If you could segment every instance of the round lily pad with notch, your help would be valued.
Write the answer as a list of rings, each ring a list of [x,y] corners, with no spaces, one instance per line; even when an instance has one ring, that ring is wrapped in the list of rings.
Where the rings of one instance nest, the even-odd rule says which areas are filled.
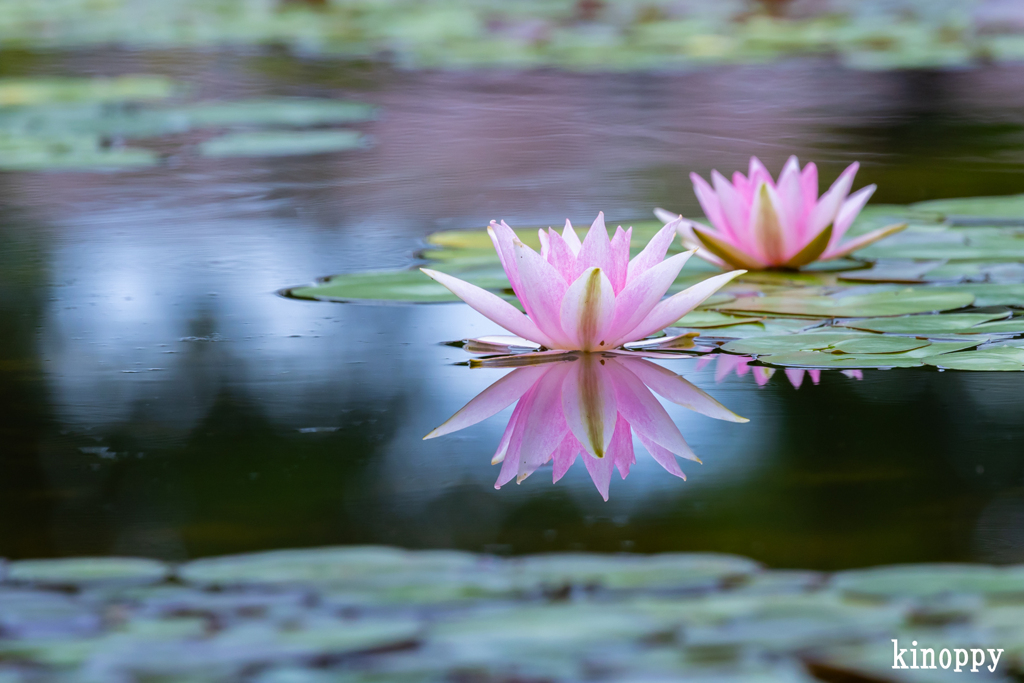
[[[928,314],[844,321],[839,324],[844,327],[885,333],[922,335],[931,334],[960,333],[970,333],[975,326],[995,320],[1008,317],[1009,311],[998,313],[964,313],[932,315]]]
[[[995,347],[949,354],[927,359],[925,363],[944,369],[978,371],[1024,371],[1024,349],[1009,347]]]
[[[941,291],[931,291],[927,288],[909,288],[901,290],[888,290],[863,294],[829,295],[804,295],[797,290],[788,295],[776,294],[760,297],[742,297],[721,307],[722,311],[734,311],[748,313],[760,313],[812,317],[833,317],[837,318],[891,316],[958,309],[974,303],[974,295],[969,292],[950,291],[948,287]]]
[[[283,290],[282,294],[288,297],[321,301],[347,302],[358,301],[384,301],[414,303],[433,303],[456,302],[461,301],[446,288],[428,277],[418,270],[376,271],[346,274],[334,276],[314,285]],[[500,275],[476,272],[456,272],[458,277],[513,301],[514,297],[504,291],[509,285],[502,271]]]
[[[722,347],[723,350],[732,353],[757,356],[782,353],[827,349],[841,342],[873,337],[875,335],[861,334],[854,332],[837,331],[833,332],[811,333],[753,337],[729,342]]]
[[[882,335],[861,338],[844,340],[831,346],[833,353],[854,354],[888,354],[904,352],[923,347],[929,346],[929,341],[902,337],[890,337]]]

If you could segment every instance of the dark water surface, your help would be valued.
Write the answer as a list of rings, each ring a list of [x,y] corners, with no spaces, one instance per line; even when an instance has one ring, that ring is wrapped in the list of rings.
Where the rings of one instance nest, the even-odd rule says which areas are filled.
[[[751,422],[723,423],[680,409],[669,409],[704,464],[683,463],[690,480],[671,478],[643,453],[627,481],[613,480],[610,503],[603,502],[579,463],[555,486],[549,469],[495,491],[491,459],[509,411],[463,432],[424,443],[420,438],[506,371],[456,366],[467,354],[439,342],[499,331],[463,305],[379,306],[316,303],[282,299],[275,290],[334,273],[412,265],[426,234],[501,217],[516,225],[587,220],[603,209],[613,222],[647,218],[653,205],[695,212],[687,172],[742,168],[753,152],[776,171],[791,152],[819,163],[827,182],[855,158],[865,164],[856,184],[880,183],[876,201],[900,203],[932,198],[1024,192],[1024,66],[953,72],[851,72],[818,60],[759,67],[718,67],[689,73],[609,75],[396,72],[376,65],[298,60],[272,54],[94,53],[66,56],[1,53],[2,75],[159,73],[187,82],[201,99],[297,95],[352,98],[381,105],[381,120],[359,126],[376,140],[369,150],[307,157],[218,161],[174,153],[160,168],[114,173],[0,173],[0,557],[135,554],[173,559],[288,546],[376,543],[514,553],[572,549],[615,551],[715,550],[742,553],[781,567],[837,568],[910,561],[1024,561],[1024,377],[1016,373],[962,373],[927,370],[866,371],[860,381],[832,372],[795,390],[780,372],[762,388],[749,375],[716,382],[713,366],[697,371],[695,360],[662,361]]]

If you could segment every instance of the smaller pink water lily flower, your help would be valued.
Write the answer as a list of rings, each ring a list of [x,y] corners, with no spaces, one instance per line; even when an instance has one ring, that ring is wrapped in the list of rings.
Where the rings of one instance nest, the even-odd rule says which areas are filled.
[[[776,182],[756,156],[751,158],[748,176],[735,172],[731,183],[717,171],[712,171],[712,186],[694,172],[690,176],[698,199],[712,227],[684,219],[677,228],[686,246],[699,249],[697,255],[718,266],[758,270],[771,268],[796,269],[816,261],[840,258],[905,228],[906,224],[893,225],[878,229],[844,242],[843,237],[876,189],[874,184],[850,194],[859,163],[848,166],[826,193],[818,197],[818,173],[814,163],[809,163],[801,170],[798,159],[793,155],[786,163]],[[662,209],[655,209],[658,218],[667,223],[682,217]]]
[[[655,394],[708,417],[734,422],[748,422],[674,372],[634,354],[615,352],[600,354],[564,354],[546,362],[520,366],[488,387],[448,420],[423,438],[428,439],[452,433],[483,421],[516,402],[515,406],[491,464],[503,464],[495,488],[499,488],[514,479],[519,483],[547,462],[553,462],[553,479],[556,483],[580,456],[602,497],[607,501],[612,473],[617,470],[624,480],[636,461],[633,442],[634,433],[658,464],[675,476],[686,479],[676,456],[700,462]]]
[[[646,338],[679,320],[743,271],[739,270],[712,277],[661,301],[693,251],[665,258],[681,221],[676,219],[659,231],[636,257],[629,260],[632,229],[619,228],[610,240],[601,212],[581,242],[569,220],[561,234],[552,229],[539,231],[541,247],[540,254],[522,242],[506,223],[492,222],[488,231],[514,292],[525,311],[525,315],[496,294],[442,272],[426,269],[421,270],[482,314],[515,335],[551,350],[604,351]]]

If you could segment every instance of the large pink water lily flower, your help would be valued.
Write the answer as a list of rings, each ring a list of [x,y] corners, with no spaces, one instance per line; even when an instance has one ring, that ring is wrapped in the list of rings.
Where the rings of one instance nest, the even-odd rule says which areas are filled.
[[[842,257],[905,228],[905,224],[887,226],[844,242],[843,237],[875,190],[876,185],[870,185],[850,194],[859,163],[854,163],[847,167],[827,192],[818,197],[818,173],[814,163],[809,163],[801,170],[798,159],[793,155],[786,163],[776,183],[757,157],[751,157],[748,176],[735,172],[731,183],[717,171],[712,171],[712,186],[694,172],[690,176],[698,199],[712,227],[685,219],[677,226],[685,246],[699,249],[698,256],[721,267],[735,267],[753,270],[772,268],[795,269],[818,260],[828,260]],[[655,214],[668,224],[682,217],[663,209],[656,209]]]
[[[548,461],[553,463],[553,480],[557,482],[580,455],[592,479],[604,499],[608,499],[611,476],[616,469],[624,480],[635,461],[633,442],[634,432],[653,458],[670,473],[685,480],[676,456],[700,462],[654,393],[674,403],[713,418],[735,422],[748,422],[677,374],[644,358],[618,352],[603,354],[584,353],[516,368],[483,391],[425,439],[442,436],[474,425],[516,403],[491,464],[503,464],[495,485],[496,489],[516,478],[518,484]]]
[[[541,253],[524,244],[506,223],[492,222],[488,231],[514,292],[525,311],[525,315],[499,296],[445,273],[427,269],[422,271],[481,313],[510,332],[549,349],[591,351],[608,350],[644,338],[676,322],[743,271],[735,271],[710,278],[661,301],[693,251],[664,258],[681,221],[675,220],[658,232],[636,257],[629,260],[632,229],[619,228],[610,240],[601,212],[581,242],[568,220],[561,235],[552,229],[540,230]]]

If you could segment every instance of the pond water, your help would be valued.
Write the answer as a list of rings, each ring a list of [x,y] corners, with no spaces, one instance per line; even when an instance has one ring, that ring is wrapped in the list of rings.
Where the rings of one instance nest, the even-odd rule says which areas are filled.
[[[668,475],[641,450],[628,480],[614,480],[606,503],[579,464],[555,485],[549,468],[495,491],[498,468],[489,464],[511,410],[461,432],[425,442],[420,439],[508,369],[469,369],[467,352],[441,343],[500,331],[463,304],[373,306],[290,300],[276,291],[335,273],[412,266],[427,234],[444,228],[478,228],[494,217],[516,226],[588,221],[601,209],[612,223],[649,219],[653,205],[697,213],[687,173],[742,168],[753,153],[776,171],[790,153],[818,163],[826,183],[854,159],[864,164],[856,184],[879,183],[874,202],[904,203],[931,198],[1024,193],[1024,67],[993,66],[969,71],[852,72],[825,60],[796,60],[768,66],[720,66],[688,72],[609,75],[537,72],[399,72],[381,65],[250,54],[107,51],[57,55],[4,53],[3,76],[159,74],[190,85],[190,98],[206,100],[294,96],[344,98],[378,105],[380,117],[354,127],[372,136],[372,147],[334,154],[218,160],[181,151],[180,136],[149,143],[166,157],[153,169],[97,172],[5,172],[0,175],[0,438],[0,557],[128,554],[173,559],[281,547],[361,543],[464,549],[504,554],[573,549],[637,552],[707,550],[741,553],[777,567],[835,568],[917,561],[1024,562],[1024,427],[1019,406],[1024,380],[1020,373],[942,373],[929,369],[864,371],[862,379],[826,371],[816,385],[807,375],[797,389],[780,370],[765,384],[695,359],[658,360],[751,422],[722,422],[670,405],[668,411],[704,464],[683,462],[687,482]]]

